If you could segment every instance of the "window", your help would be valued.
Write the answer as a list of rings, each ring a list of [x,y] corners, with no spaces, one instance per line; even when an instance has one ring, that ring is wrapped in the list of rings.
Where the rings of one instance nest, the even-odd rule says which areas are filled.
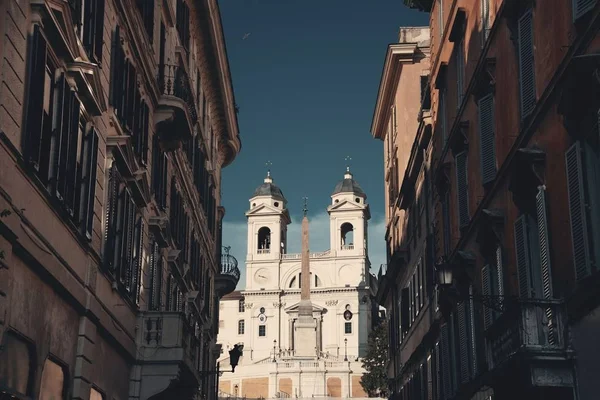
[[[444,146],[446,143],[448,138],[447,125],[447,121],[446,98],[446,90],[446,88],[439,89],[439,108],[437,117],[440,125],[440,129],[442,136]]]
[[[461,228],[467,225],[470,220],[468,196],[468,183],[467,168],[468,159],[467,152],[464,151],[456,155],[455,160],[456,178],[457,184],[456,188],[458,208],[459,226]]]
[[[458,330],[460,371],[461,383],[465,383],[469,381],[477,375],[477,366],[476,345],[473,300],[471,299],[458,304],[457,309],[457,314]],[[472,294],[472,287],[469,287],[470,294]]]
[[[496,164],[495,141],[495,123],[494,100],[493,94],[489,93],[478,101],[478,116],[480,139],[480,150],[482,182],[484,184],[491,182],[495,179],[497,169]]]
[[[160,249],[157,242],[152,243],[152,251],[150,257],[150,281],[149,304],[149,309],[152,311],[160,311],[162,304],[161,299],[162,287],[163,265]]]
[[[344,325],[344,330],[345,334],[351,334],[352,332],[352,322],[345,322]]]
[[[343,250],[354,249],[354,237],[353,239],[354,234],[353,225],[347,222],[342,224],[340,228],[341,236],[341,249]]]
[[[457,45],[455,54],[457,73],[457,109],[460,109],[463,100],[464,92],[464,77],[465,61],[464,40],[464,36],[462,36]]]
[[[146,103],[142,100],[137,83],[137,72],[130,60],[126,58],[125,53],[121,45],[121,37],[120,28],[117,24],[112,36],[111,55],[111,75],[109,99],[110,104],[114,107],[114,111],[121,126],[124,131],[132,136],[132,143],[133,149],[141,165],[146,165],[147,161],[149,126],[149,109]]]
[[[490,23],[490,0],[481,0],[481,6],[482,14],[481,18],[482,22],[481,24],[482,28],[482,47],[484,47],[488,37],[489,37],[489,33],[491,28]]]
[[[518,44],[519,66],[520,102],[521,119],[525,118],[532,112],[535,107],[536,101],[535,69],[534,56],[534,38],[532,9],[528,9],[518,20]]]
[[[199,233],[197,235],[191,234],[190,258],[191,266],[190,272],[191,272],[190,276],[193,283],[197,288],[201,288],[201,275],[203,267],[203,262],[202,247],[198,238],[196,237]]]
[[[425,75],[420,77],[421,89],[421,106],[423,110],[429,110],[431,107],[431,98],[429,86],[429,75]]]
[[[30,91],[28,98],[27,114],[24,143],[24,153],[27,160],[50,194],[56,198],[75,225],[87,239],[91,240],[93,227],[98,145],[98,135],[95,129],[89,126],[81,116],[79,99],[68,83],[64,74],[59,73],[53,61],[53,56],[40,27],[36,25],[29,48],[31,64],[28,77],[28,87]]]
[[[576,21],[583,16],[593,9],[597,2],[596,0],[572,0],[573,8],[573,20]]]
[[[106,208],[106,221],[105,266],[117,281],[119,285],[127,294],[129,298],[139,305],[139,290],[142,266],[143,232],[143,220],[127,188],[124,180],[118,172],[116,164],[109,169],[108,192],[108,204]]]
[[[245,303],[244,299],[240,299],[238,303],[238,312],[241,313],[245,312]]]
[[[189,262],[188,247],[189,249],[189,232],[190,224],[189,217],[185,210],[183,200],[176,186],[176,180],[172,178],[171,183],[170,210],[170,220],[171,234],[174,240],[175,245],[181,252],[182,262]]]
[[[142,18],[145,30],[148,36],[150,43],[154,42],[153,41],[154,21],[154,0],[136,0],[136,4]]]
[[[266,335],[266,326],[264,325],[259,325],[259,337],[265,337]]]
[[[167,202],[167,190],[168,162],[167,154],[162,151],[158,135],[154,135],[153,138],[152,167],[152,189],[156,203],[161,210],[166,210]]]
[[[238,333],[239,335],[243,335],[245,332],[245,320],[239,320],[238,323]]]
[[[70,0],[73,18],[77,29],[78,35],[89,57],[93,60],[98,63],[102,61],[102,51],[104,27],[104,6],[105,0]]]
[[[189,50],[190,32],[190,12],[185,0],[177,0],[176,11],[176,29],[178,33],[181,45],[187,50]]]
[[[444,23],[443,4],[443,0],[438,0],[437,4],[438,10],[438,19],[439,29],[440,35],[439,33],[440,38],[442,38],[444,33]]]
[[[443,225],[444,247],[444,252],[446,256],[450,255],[452,245],[451,242],[451,236],[450,213],[450,195],[449,189],[446,189],[443,195],[442,200],[442,211]]]
[[[504,295],[503,284],[503,265],[502,248],[498,245],[496,248],[494,253],[489,255],[486,258],[487,264],[482,269],[482,290],[484,295],[500,296]],[[484,325],[485,329],[489,328],[495,319],[499,318],[499,312],[496,311],[484,306]]]
[[[43,400],[61,399],[65,398],[65,376],[63,367],[50,359],[46,359],[44,363],[42,371],[41,384],[39,391],[40,395],[38,399]]]
[[[269,253],[270,251],[271,237],[271,232],[269,228],[267,227],[261,227],[258,232],[258,253]]]
[[[551,268],[550,263],[545,192],[544,187],[540,187],[536,196],[536,208],[534,217],[526,212],[515,221],[514,228],[516,256],[516,262],[518,273],[519,293],[522,298],[552,298]]]
[[[36,369],[34,352],[29,343],[11,331],[6,331],[3,337],[0,349],[0,377],[2,377],[2,389],[0,389],[0,397],[4,397],[4,388],[16,393],[23,395],[31,395],[33,383],[33,375],[32,370]]]
[[[600,165],[598,150],[583,140],[574,143],[565,153],[569,209],[573,255],[573,258],[577,281],[581,281],[593,273],[599,270],[599,258],[598,249],[600,249],[600,214],[597,207],[589,206],[593,204],[598,204],[599,198],[598,188],[600,184],[598,180]]]

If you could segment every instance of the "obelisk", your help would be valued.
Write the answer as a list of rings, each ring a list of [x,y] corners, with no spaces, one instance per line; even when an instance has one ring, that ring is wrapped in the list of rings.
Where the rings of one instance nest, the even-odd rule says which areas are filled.
[[[295,336],[294,340],[295,354],[298,357],[316,357],[316,351],[317,342],[316,331],[316,322],[313,316],[313,307],[310,298],[310,277],[309,230],[307,214],[307,201],[306,197],[303,210],[304,214],[302,222],[302,241],[301,264],[301,298],[298,310],[298,319],[295,324]]]

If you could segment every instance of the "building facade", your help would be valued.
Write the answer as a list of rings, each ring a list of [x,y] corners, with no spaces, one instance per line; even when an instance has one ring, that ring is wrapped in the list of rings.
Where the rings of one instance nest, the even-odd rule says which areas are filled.
[[[363,373],[361,358],[365,353],[372,320],[372,276],[370,272],[367,231],[370,212],[367,197],[348,170],[334,190],[327,210],[330,216],[330,250],[310,254],[307,241],[302,251],[307,253],[304,261],[301,254],[287,253],[287,228],[291,222],[285,196],[269,175],[253,194],[248,212],[248,249],[246,259],[246,284],[244,290],[224,297],[221,302],[219,343],[226,349],[238,343],[244,343],[244,353],[234,374],[223,373],[219,385],[222,396],[258,398],[291,397],[367,397],[359,381]],[[307,336],[301,336],[302,308],[301,294],[303,280],[311,289],[304,294],[310,298],[309,323],[314,325]],[[225,351],[219,367],[225,371],[229,370]],[[302,277],[303,263],[309,273],[308,278]]]
[[[600,90],[600,5],[597,1],[567,0],[536,1],[488,0],[405,0],[407,6],[430,12],[431,46],[431,69],[429,85],[431,95],[432,133],[431,177],[433,266],[425,273],[433,278],[426,293],[433,314],[406,329],[403,322],[412,319],[412,301],[400,297],[398,312],[388,312],[388,319],[399,318],[400,324],[390,324],[391,346],[406,353],[389,375],[395,397],[403,399],[592,399],[598,397],[598,347],[593,339],[600,330],[597,254],[600,225],[594,205],[597,193]],[[404,261],[391,257],[382,281],[406,268]],[[400,284],[379,293],[381,303],[393,304],[393,291],[402,292],[407,286]]]
[[[220,204],[221,170],[233,161],[241,148],[235,106],[217,1],[42,0],[36,1],[5,0],[0,6],[0,397],[95,400],[216,398],[218,298],[234,290],[240,275],[234,258],[222,252],[221,222],[225,212]]]

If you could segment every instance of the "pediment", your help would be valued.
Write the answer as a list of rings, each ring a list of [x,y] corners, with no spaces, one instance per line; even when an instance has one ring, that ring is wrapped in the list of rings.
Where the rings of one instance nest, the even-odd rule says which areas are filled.
[[[247,217],[255,217],[261,215],[282,215],[286,217],[288,223],[291,223],[289,212],[287,209],[285,210],[271,206],[267,204],[260,204],[249,211],[245,213]]]
[[[331,211],[347,211],[364,210],[364,205],[355,203],[351,201],[348,200],[344,200],[334,204],[328,209]]]
[[[100,116],[107,108],[107,104],[102,89],[102,84],[100,78],[100,69],[97,64],[81,61],[77,61],[67,64],[66,68],[68,75],[72,77],[75,81],[77,86],[77,90],[85,107],[91,115]]]
[[[285,312],[289,314],[297,313],[298,311],[299,305],[300,303],[298,302],[289,307],[285,308]],[[313,313],[319,313],[321,314],[326,313],[327,309],[324,308],[317,305],[313,303],[312,305],[312,309]]]

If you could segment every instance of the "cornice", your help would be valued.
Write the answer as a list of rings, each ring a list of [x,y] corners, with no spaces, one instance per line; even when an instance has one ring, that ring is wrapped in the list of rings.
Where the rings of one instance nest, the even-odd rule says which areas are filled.
[[[239,130],[235,106],[235,102],[220,15],[219,8],[216,0],[196,0],[190,11],[196,23],[193,27],[197,42],[199,53],[199,63],[204,68],[201,68],[202,80],[205,84],[205,92],[207,100],[209,100],[211,120],[218,135],[218,145],[220,162],[222,167],[229,165],[235,158],[241,149],[241,142],[239,136]]]
[[[417,43],[389,44],[388,45],[377,97],[371,128],[372,137],[383,140],[385,123],[384,122],[389,111],[389,107],[395,91],[397,87],[403,63],[413,63],[417,58],[417,51],[419,48]]]

